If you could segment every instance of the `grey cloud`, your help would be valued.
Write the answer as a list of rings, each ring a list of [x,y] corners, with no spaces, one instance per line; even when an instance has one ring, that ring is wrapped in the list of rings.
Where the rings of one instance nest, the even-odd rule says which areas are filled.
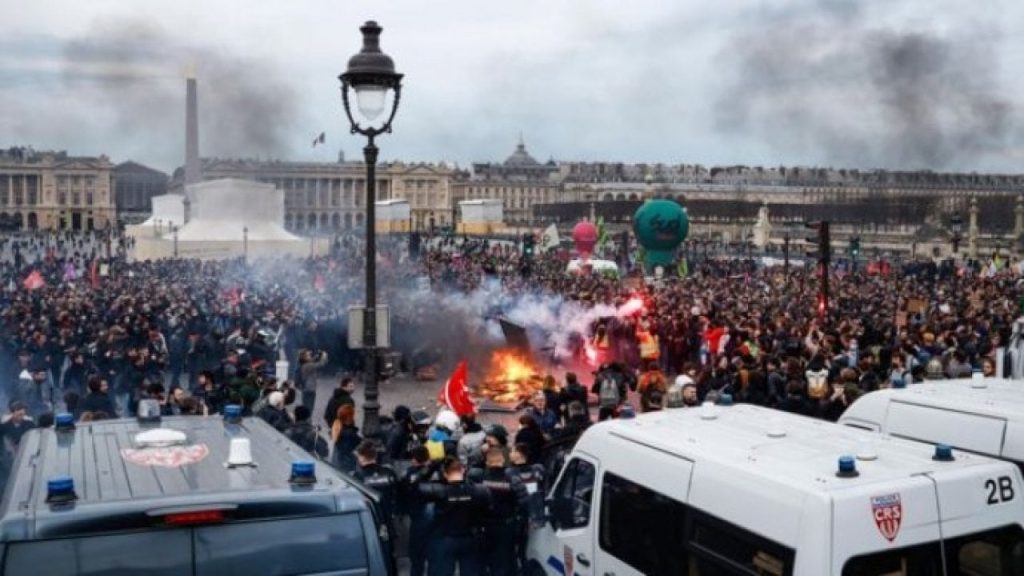
[[[718,57],[727,79],[715,105],[719,128],[734,136],[766,139],[784,154],[799,150],[832,163],[855,166],[948,169],[969,169],[987,156],[1001,152],[1018,128],[1015,124],[1017,113],[998,76],[1000,35],[995,24],[962,20],[952,31],[897,29],[875,26],[858,3],[822,0],[775,12],[736,31]]]

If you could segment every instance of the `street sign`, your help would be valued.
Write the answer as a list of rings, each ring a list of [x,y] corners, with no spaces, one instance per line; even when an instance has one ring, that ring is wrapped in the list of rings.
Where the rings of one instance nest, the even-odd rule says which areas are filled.
[[[364,317],[367,309],[363,306],[350,306],[348,312],[348,348],[353,349],[364,349]],[[390,319],[389,306],[381,305],[376,307],[376,342],[374,348],[390,348]]]

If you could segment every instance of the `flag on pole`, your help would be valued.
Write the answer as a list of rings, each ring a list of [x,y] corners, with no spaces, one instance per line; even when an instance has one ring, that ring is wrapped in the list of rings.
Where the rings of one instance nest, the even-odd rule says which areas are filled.
[[[241,288],[237,287],[234,287],[227,290],[223,293],[224,298],[229,306],[232,307],[237,306],[242,300],[243,296]]]
[[[27,290],[32,291],[42,287],[46,284],[41,274],[38,270],[34,270],[23,280],[23,285]]]
[[[681,257],[677,269],[678,277],[683,278],[688,277],[688,262],[686,257]]]
[[[549,250],[558,248],[560,244],[560,240],[557,228],[555,224],[551,224],[543,233],[540,243],[540,248],[541,252],[546,252]]]
[[[596,223],[597,231],[596,251],[602,251],[604,246],[607,241],[607,233],[604,221],[603,216],[599,216]]]
[[[446,406],[460,416],[476,413],[476,406],[469,394],[467,389],[468,371],[468,365],[466,360],[462,360],[457,366],[451,377],[447,381],[439,392],[437,398],[438,402]]]
[[[318,136],[314,138],[312,145],[314,148],[319,144],[324,144],[325,142],[325,132],[321,132]]]
[[[94,289],[98,288],[100,283],[99,278],[98,262],[95,258],[90,265],[89,274],[89,278],[91,286]]]

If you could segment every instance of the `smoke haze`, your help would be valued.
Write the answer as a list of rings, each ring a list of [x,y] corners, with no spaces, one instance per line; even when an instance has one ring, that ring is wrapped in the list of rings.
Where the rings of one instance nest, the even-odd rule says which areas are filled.
[[[89,34],[72,39],[64,45],[62,82],[68,91],[88,100],[92,105],[111,117],[119,133],[138,140],[143,145],[176,146],[183,161],[185,73],[187,67],[195,66],[198,85],[201,156],[287,156],[287,132],[295,128],[297,112],[296,97],[285,75],[262,61],[255,61],[221,48],[182,43],[154,24],[136,20],[103,21],[90,28]]]
[[[999,80],[997,51],[1000,35],[995,25],[966,23],[951,30],[897,29],[871,24],[863,4],[847,0],[820,0],[777,11],[738,29],[719,56],[726,84],[716,102],[717,126],[726,131],[769,139],[781,148],[810,149],[818,145],[832,164],[849,166],[951,169],[967,169],[985,154],[1003,151],[1016,131],[1014,107]]]

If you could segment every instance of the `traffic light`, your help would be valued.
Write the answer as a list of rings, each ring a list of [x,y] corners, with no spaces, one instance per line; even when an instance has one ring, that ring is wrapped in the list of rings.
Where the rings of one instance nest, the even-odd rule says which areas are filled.
[[[534,256],[534,239],[532,234],[525,234],[523,237],[523,253],[527,258]]]
[[[829,263],[831,258],[831,248],[829,226],[827,221],[807,223],[806,227],[815,231],[814,235],[806,238],[806,241],[811,245],[807,252],[807,257],[814,259],[819,263]]]
[[[828,318],[829,308],[829,265],[831,258],[831,246],[829,226],[829,222],[825,221],[806,223],[806,227],[816,231],[814,236],[807,238],[808,242],[812,244],[813,248],[807,252],[808,257],[815,259],[819,276],[819,289],[817,299],[816,311],[820,318],[824,319]]]

